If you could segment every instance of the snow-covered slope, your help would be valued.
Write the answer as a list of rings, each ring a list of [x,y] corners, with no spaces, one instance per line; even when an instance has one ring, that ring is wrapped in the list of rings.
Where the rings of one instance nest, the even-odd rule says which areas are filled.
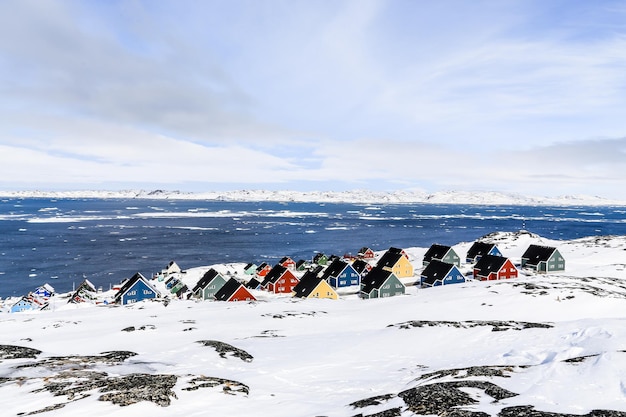
[[[256,292],[261,301],[249,303],[173,301],[166,305],[159,302],[143,302],[130,307],[79,306],[66,304],[62,297],[56,297],[49,312],[3,314],[0,318],[0,408],[4,417],[43,411],[42,416],[206,416],[384,416],[441,415],[460,407],[468,415],[474,411],[503,416],[527,415],[531,406],[539,417],[545,412],[585,415],[594,410],[616,410],[592,415],[626,415],[626,236],[613,236],[554,242],[526,232],[492,234],[485,238],[496,241],[503,253],[517,261],[529,243],[556,244],[567,260],[567,272],[554,275],[523,274],[520,278],[504,282],[474,282],[430,289],[408,288],[407,295],[375,300],[362,300],[353,295],[343,295],[340,300],[300,300]],[[406,248],[416,268],[427,248]],[[201,268],[187,271],[188,279],[196,279],[203,273]],[[469,247],[469,241],[454,246],[462,255]],[[233,273],[238,264],[216,266]]]
[[[528,196],[512,193],[477,191],[473,192],[455,191],[445,191],[433,193],[413,191],[377,192],[376,191],[360,190],[337,192],[320,192],[316,191],[308,192],[288,191],[242,190],[219,192],[185,193],[187,192],[156,190],[152,191],[136,190],[126,190],[124,191],[60,191],[56,192],[42,191],[0,191],[0,197],[25,198],[82,198],[163,199],[241,201],[312,202],[386,203],[474,204],[483,205],[583,205],[591,206],[605,205],[626,205],[626,201],[612,200],[594,196],[571,195],[555,197]]]

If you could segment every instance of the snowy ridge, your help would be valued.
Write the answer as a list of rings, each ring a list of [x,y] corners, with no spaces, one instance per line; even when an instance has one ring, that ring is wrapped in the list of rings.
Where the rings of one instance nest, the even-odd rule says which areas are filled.
[[[419,191],[404,191],[382,192],[363,190],[357,190],[336,192],[330,191],[318,191],[302,192],[298,191],[240,190],[217,192],[199,192],[195,193],[176,191],[155,190],[151,191],[141,190],[101,191],[0,191],[0,197],[11,198],[49,198],[72,199],[94,198],[99,199],[165,199],[188,200],[241,201],[303,202],[336,203],[340,202],[372,204],[389,203],[395,204],[410,203],[441,204],[502,205],[539,205],[562,206],[626,206],[626,201],[608,199],[596,196],[572,195],[553,197],[527,196],[522,194],[486,191],[445,191],[430,193]]]
[[[67,304],[61,295],[51,302],[52,311],[10,314],[0,318],[0,406],[6,416],[37,414],[44,416],[205,416],[210,407],[211,415],[234,416],[315,417],[469,415],[555,417],[587,416],[622,417],[626,415],[626,273],[625,236],[602,236],[557,242],[524,231],[493,233],[485,236],[516,262],[529,243],[558,245],[567,262],[566,272],[542,276],[524,271],[519,278],[504,281],[474,282],[427,289],[407,287],[407,295],[374,300],[362,300],[353,294],[343,295],[340,300],[297,299],[256,291],[260,301],[238,303],[174,300],[168,303],[145,302],[123,307]],[[417,271],[426,248],[405,248]],[[197,280],[208,267],[188,269],[184,279]],[[214,265],[227,273],[241,267],[236,264]],[[472,242],[461,242],[453,247],[463,255]]]

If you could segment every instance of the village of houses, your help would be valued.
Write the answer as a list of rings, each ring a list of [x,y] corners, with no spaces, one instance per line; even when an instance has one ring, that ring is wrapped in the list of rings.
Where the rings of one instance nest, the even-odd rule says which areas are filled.
[[[392,247],[385,251],[377,252],[367,247],[361,248],[356,255],[328,256],[322,253],[316,253],[311,260],[294,260],[287,256],[274,265],[250,263],[222,273],[217,268],[184,270],[173,260],[163,270],[148,279],[139,272],[104,293],[86,279],[71,292],[64,295],[70,303],[87,303],[103,305],[128,305],[147,300],[167,302],[177,299],[204,301],[254,301],[266,294],[272,294],[302,298],[338,299],[343,296],[356,295],[363,299],[383,298],[404,295],[408,285],[423,288],[460,284],[469,280],[486,281],[518,278],[521,269],[533,273],[547,273],[565,270],[565,261],[558,249],[554,247],[530,244],[522,255],[518,264],[503,254],[495,243],[476,241],[471,244],[464,258],[451,246],[433,244],[425,253],[422,259],[412,259],[404,249]],[[58,297],[52,286],[46,284],[2,308],[10,313],[49,309],[51,297]]]

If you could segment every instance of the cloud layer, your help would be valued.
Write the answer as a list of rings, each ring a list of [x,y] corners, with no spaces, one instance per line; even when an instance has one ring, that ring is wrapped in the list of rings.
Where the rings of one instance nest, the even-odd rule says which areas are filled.
[[[414,2],[393,1],[293,2],[221,1],[204,2],[128,1],[96,3],[18,0],[0,3],[0,188],[99,188],[147,186],[200,190],[240,187],[342,190],[356,188],[488,189],[546,194],[583,193],[624,198],[626,129],[622,118],[626,102],[626,10],[617,2],[474,1]]]

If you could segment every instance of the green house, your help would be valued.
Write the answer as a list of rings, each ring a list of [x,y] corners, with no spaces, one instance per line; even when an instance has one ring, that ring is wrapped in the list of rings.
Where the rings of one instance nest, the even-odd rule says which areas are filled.
[[[198,282],[192,290],[193,296],[199,299],[208,300],[215,300],[215,294],[223,287],[227,280],[219,273],[215,269],[211,268],[204,275]]]
[[[329,260],[328,256],[322,253],[317,253],[313,258],[312,262],[315,264],[319,265],[323,265],[323,266],[328,264]]]
[[[366,276],[362,278],[361,284],[360,297],[364,299],[383,298],[405,294],[406,290],[405,286],[393,272],[377,267],[371,270]]]
[[[429,264],[431,260],[437,260],[451,264],[455,265],[460,268],[460,258],[457,254],[452,247],[438,244],[433,244],[428,250],[425,254],[423,260],[423,266],[425,267]]]
[[[531,244],[521,257],[521,267],[533,270],[539,273],[545,273],[565,270],[565,261],[563,257],[557,249],[552,247]]]

